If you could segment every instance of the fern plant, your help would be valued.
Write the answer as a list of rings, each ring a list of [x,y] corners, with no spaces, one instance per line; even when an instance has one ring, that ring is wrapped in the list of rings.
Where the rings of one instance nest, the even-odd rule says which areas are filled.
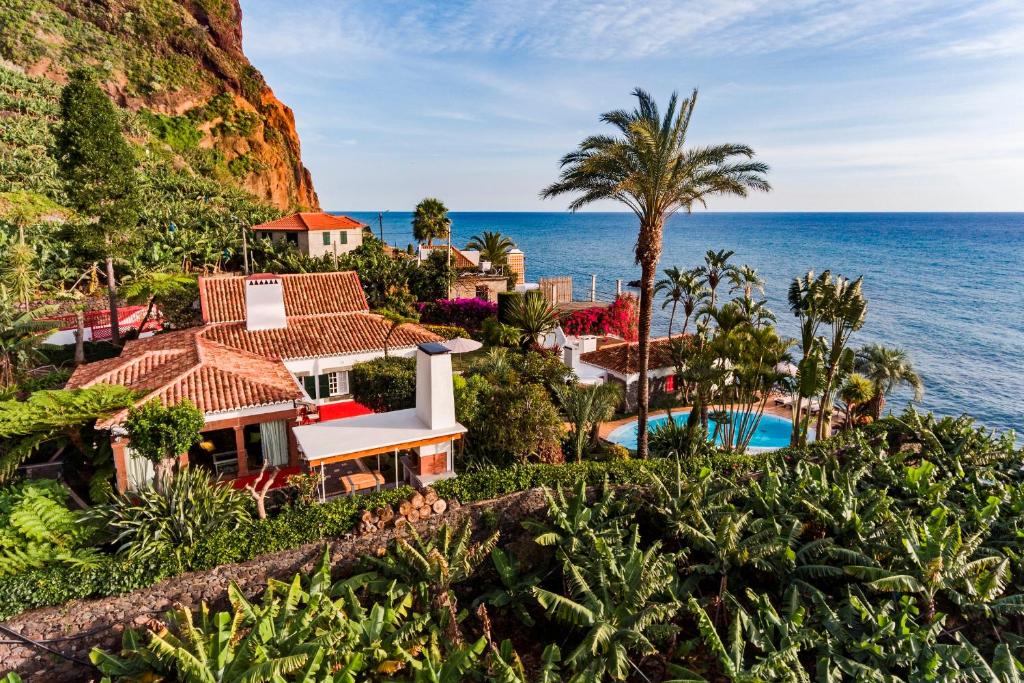
[[[87,546],[95,536],[95,528],[83,523],[83,514],[66,508],[68,493],[63,485],[51,480],[30,480],[10,485],[0,490],[0,576],[10,575],[56,563],[78,566],[93,566],[101,560],[100,552]]]

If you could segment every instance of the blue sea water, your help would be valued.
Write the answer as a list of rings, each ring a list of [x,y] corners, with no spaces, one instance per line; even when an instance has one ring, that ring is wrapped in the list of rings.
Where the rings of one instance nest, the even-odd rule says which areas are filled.
[[[971,414],[987,427],[1024,432],[1024,213],[703,213],[673,216],[665,231],[662,267],[698,265],[707,249],[735,250],[734,263],[755,266],[768,282],[766,295],[784,334],[796,336],[797,326],[785,303],[789,281],[813,268],[852,277],[864,276],[864,290],[869,302],[867,324],[853,337],[853,344],[879,342],[906,348],[925,382],[927,391],[919,407],[945,415]],[[590,274],[597,274],[599,300],[613,298],[616,278],[626,283],[640,276],[632,257],[637,220],[629,213],[453,213],[453,243],[460,246],[482,230],[497,230],[511,237],[526,254],[527,277],[573,275],[576,298],[589,298]],[[383,239],[404,248],[411,240],[410,213],[389,212],[383,216]],[[667,331],[668,312],[656,307],[654,334]],[[901,391],[888,406],[900,412],[912,396]],[[354,216],[378,228],[377,213],[350,212]]]

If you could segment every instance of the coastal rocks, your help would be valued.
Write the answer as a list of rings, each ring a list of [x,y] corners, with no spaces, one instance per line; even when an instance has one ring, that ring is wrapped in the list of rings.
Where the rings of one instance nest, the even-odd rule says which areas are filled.
[[[95,68],[104,89],[119,106],[136,111],[142,109],[168,116],[184,116],[209,106],[227,95],[234,110],[243,112],[238,121],[219,123],[215,115],[195,123],[203,137],[198,147],[217,152],[196,168],[195,173],[214,177],[220,182],[238,186],[282,210],[298,208],[316,210],[320,206],[309,171],[303,166],[293,113],[276,96],[242,51],[241,10],[238,0],[174,0],[155,6],[151,0],[109,0],[103,3],[65,3],[50,0],[15,5],[5,17],[17,28],[0,48],[0,63],[63,85],[70,70],[83,65]]]

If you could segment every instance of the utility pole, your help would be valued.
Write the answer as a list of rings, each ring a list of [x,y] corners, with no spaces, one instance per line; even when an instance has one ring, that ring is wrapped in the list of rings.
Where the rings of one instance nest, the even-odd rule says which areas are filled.
[[[384,211],[378,211],[379,238],[382,243],[384,242],[383,233],[383,217]]]
[[[591,302],[596,302],[596,274],[592,274],[591,279],[591,289],[590,298]]]
[[[621,296],[622,292],[622,280],[617,278],[616,283],[616,297]]]
[[[446,280],[448,285],[447,290],[447,299],[451,299],[452,278],[451,265],[451,226],[449,225],[447,232],[447,261]]]

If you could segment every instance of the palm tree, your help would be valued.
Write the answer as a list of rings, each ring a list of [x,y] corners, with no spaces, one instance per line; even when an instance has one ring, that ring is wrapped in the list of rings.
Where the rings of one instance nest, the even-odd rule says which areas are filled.
[[[661,308],[672,306],[667,336],[672,337],[672,329],[678,306],[683,304],[684,320],[682,334],[685,334],[690,319],[700,300],[706,295],[707,291],[700,281],[698,273],[695,269],[681,271],[678,267],[674,266],[663,271],[666,277],[658,281],[655,285],[655,293],[665,292],[665,299]]]
[[[802,415],[804,400],[815,396],[823,385],[823,353],[818,331],[825,318],[822,290],[826,283],[832,279],[829,270],[816,277],[812,270],[803,276],[794,279],[790,285],[787,296],[790,309],[799,322],[801,355],[794,383],[793,420],[793,429],[791,437],[791,446],[806,445],[808,421]]]
[[[416,206],[412,220],[413,234],[414,238],[421,243],[426,242],[428,246],[432,246],[433,239],[442,239],[448,236],[452,222],[448,215],[448,210],[442,201],[436,198],[425,198]]]
[[[744,299],[751,299],[754,291],[758,291],[763,295],[765,291],[765,282],[756,269],[748,265],[745,265],[728,270],[727,277],[731,284],[730,293],[742,291]]]
[[[496,231],[486,231],[472,237],[467,244],[467,249],[475,249],[479,251],[481,261],[488,261],[495,267],[507,265],[507,253],[516,247],[515,243],[509,238]]]
[[[871,401],[875,395],[875,386],[866,376],[855,372],[849,376],[840,390],[839,395],[845,405],[846,419],[844,428],[849,429],[853,427],[857,408]]]
[[[376,312],[380,315],[388,322],[388,328],[383,341],[383,352],[385,358],[389,357],[389,350],[391,339],[400,327],[410,324],[414,324],[418,322],[418,318],[404,315],[402,313],[387,309],[383,309]]]
[[[695,204],[704,206],[711,197],[726,195],[745,196],[751,190],[767,191],[771,188],[764,176],[768,169],[766,164],[752,160],[754,153],[750,147],[742,144],[725,144],[692,148],[686,146],[687,133],[697,99],[697,91],[681,102],[673,93],[663,117],[651,94],[636,88],[637,108],[632,111],[621,110],[605,113],[600,119],[615,128],[618,135],[596,135],[585,138],[577,149],[562,157],[560,179],[543,190],[542,197],[549,198],[569,194],[576,195],[569,207],[573,212],[597,201],[613,200],[626,205],[639,218],[639,231],[634,253],[636,261],[641,267],[639,326],[639,364],[638,457],[647,457],[647,423],[649,396],[648,364],[654,281],[662,249],[663,230],[668,217],[681,210],[689,212]]]
[[[853,372],[854,362],[853,350],[846,348],[851,334],[862,327],[866,318],[867,302],[862,292],[862,278],[852,281],[839,276],[835,281],[827,280],[822,288],[825,321],[831,324],[832,331],[824,366],[824,386],[821,393],[821,403],[816,426],[817,438],[827,438],[831,432],[831,416],[835,391],[838,387],[841,377]]]
[[[621,399],[621,391],[617,384],[605,383],[591,386],[578,384],[556,385],[554,390],[561,408],[572,427],[569,437],[572,452],[577,462],[581,460],[588,443],[592,446],[596,441],[596,435],[601,423],[610,418]]]
[[[874,395],[871,404],[872,416],[876,419],[880,418],[882,406],[886,397],[892,393],[897,387],[904,384],[913,388],[915,401],[923,397],[924,385],[922,379],[915,371],[907,353],[903,349],[883,346],[879,344],[869,344],[860,348],[856,353],[855,367],[857,371],[869,379],[874,385]]]
[[[557,312],[540,291],[528,291],[521,296],[512,298],[508,310],[509,322],[521,330],[521,342],[525,345],[539,342],[542,337],[553,330],[558,324]]]
[[[710,308],[714,309],[717,299],[717,288],[725,278],[730,277],[735,267],[727,262],[736,252],[725,250],[720,250],[716,252],[709,249],[704,256],[705,265],[697,268],[710,292]]]

